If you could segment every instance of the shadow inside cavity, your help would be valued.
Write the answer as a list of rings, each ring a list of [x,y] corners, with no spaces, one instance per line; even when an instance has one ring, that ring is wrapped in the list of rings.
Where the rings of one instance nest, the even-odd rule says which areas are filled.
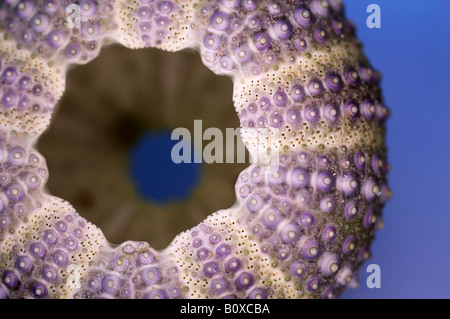
[[[155,249],[165,248],[177,234],[196,225],[213,212],[231,207],[235,201],[234,185],[239,173],[249,164],[201,164],[198,181],[192,185],[187,198],[158,203],[142,196],[130,173],[130,152],[144,135],[185,126],[193,135],[194,119],[202,119],[203,130],[209,127],[216,127],[222,130],[239,127],[239,122],[232,103],[232,79],[215,75],[203,65],[199,55],[192,51],[169,53],[154,49],[130,50],[118,45],[105,48],[99,57],[86,65],[76,67],[68,73],[66,91],[58,106],[49,129],[43,134],[38,143],[38,149],[46,159],[50,174],[47,186],[51,194],[67,200],[77,209],[78,213],[101,228],[110,242],[120,243],[126,240],[140,240],[149,242]],[[185,187],[187,181],[176,174],[168,174],[165,181],[169,181],[174,189]],[[165,155],[158,154],[158,150],[154,150],[155,156]],[[157,179],[148,183],[158,183]]]

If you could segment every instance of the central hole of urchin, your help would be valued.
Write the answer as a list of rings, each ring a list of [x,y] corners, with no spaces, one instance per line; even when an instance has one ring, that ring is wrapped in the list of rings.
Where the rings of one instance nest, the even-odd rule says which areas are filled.
[[[172,139],[172,132],[169,130],[153,132],[145,133],[133,147],[130,152],[130,163],[129,168],[131,177],[135,184],[140,195],[150,201],[159,205],[169,204],[173,201],[182,201],[188,198],[201,179],[201,172],[202,164],[194,162],[192,157],[190,163],[175,163],[171,156],[173,148],[178,141]]]
[[[47,187],[51,194],[69,201],[80,215],[99,227],[111,243],[118,244],[127,240],[146,241],[156,249],[165,248],[177,234],[198,224],[213,212],[233,206],[236,199],[234,185],[239,174],[248,164],[231,163],[227,164],[175,164],[171,158],[171,147],[179,141],[170,139],[170,133],[177,128],[186,128],[194,138],[195,129],[194,120],[202,119],[203,130],[214,126],[224,132],[229,128],[239,128],[239,122],[232,103],[232,79],[215,75],[202,64],[199,54],[192,52],[166,53],[155,49],[130,50],[120,46],[111,46],[104,49],[99,57],[85,65],[78,66],[68,73],[66,90],[53,117],[50,127],[39,139],[38,149],[46,159],[49,171]]]

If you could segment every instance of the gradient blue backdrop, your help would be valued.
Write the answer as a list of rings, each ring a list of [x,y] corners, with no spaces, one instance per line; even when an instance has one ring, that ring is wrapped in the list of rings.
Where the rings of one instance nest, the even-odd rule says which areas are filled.
[[[387,141],[391,166],[389,182],[394,194],[384,210],[385,228],[378,233],[372,248],[372,258],[360,269],[360,287],[346,292],[343,298],[450,298],[450,64],[450,0],[345,0],[347,17],[353,20],[358,29],[357,33],[373,66],[383,73],[382,86],[386,104],[391,108],[392,116],[388,122]],[[366,285],[366,265],[376,262],[381,268],[381,289],[369,289]],[[370,29],[366,26],[367,6],[373,2],[381,6],[382,29]],[[197,176],[181,167],[176,171],[169,167],[160,171],[163,175],[169,172],[185,175],[186,185],[179,185],[181,192],[186,191],[185,186]],[[167,133],[164,137],[172,146]],[[159,143],[157,139],[148,143]],[[150,180],[145,176],[141,176],[143,180]]]
[[[344,298],[450,298],[450,13],[450,0],[345,0],[347,16],[358,26],[358,35],[373,66],[383,73],[382,87],[386,103],[393,112],[388,122],[387,141],[391,166],[389,182],[394,194],[384,210],[385,228],[378,233],[372,248],[373,256],[360,271],[360,286],[355,290],[349,290],[344,294]],[[369,29],[366,25],[366,7],[373,2],[381,6],[382,29]],[[366,285],[366,265],[376,262],[381,268],[381,289],[369,289]]]

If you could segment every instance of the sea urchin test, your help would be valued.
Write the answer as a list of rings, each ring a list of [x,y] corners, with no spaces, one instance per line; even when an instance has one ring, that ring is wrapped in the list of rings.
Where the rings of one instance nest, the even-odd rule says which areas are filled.
[[[355,282],[358,268],[369,256],[369,248],[375,232],[381,225],[381,210],[390,193],[386,180],[387,168],[384,124],[389,113],[383,102],[379,86],[380,74],[373,69],[363,54],[352,24],[344,16],[341,2],[337,0],[258,1],[254,0],[154,0],[76,1],[76,11],[65,10],[74,3],[67,1],[4,0],[0,2],[0,184],[0,297],[25,298],[330,298],[339,296],[345,288]],[[64,92],[66,71],[73,65],[86,63],[99,55],[101,47],[110,43],[118,43],[133,49],[152,47],[170,51],[192,48],[198,50],[205,65],[215,73],[232,77],[234,85],[233,102],[240,121],[243,141],[252,155],[261,143],[253,128],[279,131],[267,147],[271,155],[279,158],[278,165],[268,173],[264,165],[254,163],[241,173],[235,187],[237,200],[233,207],[215,212],[197,226],[178,235],[166,249],[157,252],[144,242],[127,241],[119,245],[111,245],[98,227],[78,215],[70,203],[49,194],[45,188],[48,173],[45,160],[34,148],[38,138],[49,125],[55,105]]]

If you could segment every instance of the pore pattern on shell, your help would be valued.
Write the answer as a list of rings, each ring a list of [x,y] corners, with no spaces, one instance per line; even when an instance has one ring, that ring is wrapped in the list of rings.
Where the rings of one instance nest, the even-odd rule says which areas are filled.
[[[30,1],[7,0],[0,3],[0,295],[12,298],[331,298],[339,296],[346,287],[355,284],[358,267],[369,257],[370,244],[377,229],[381,227],[381,211],[390,194],[386,178],[388,167],[384,142],[385,124],[389,111],[383,104],[379,83],[380,75],[365,58],[353,26],[345,17],[340,0],[259,1],[255,0],[153,0],[77,1],[81,19],[80,27],[69,28],[66,9],[73,1]],[[166,249],[157,252],[146,243],[129,241],[116,246],[109,244],[99,228],[79,216],[68,202],[50,195],[44,190],[48,175],[45,160],[33,147],[41,134],[48,126],[56,103],[64,91],[66,70],[73,65],[86,63],[99,55],[101,47],[114,42],[133,48],[155,47],[168,51],[195,48],[200,52],[204,64],[215,73],[232,76],[234,85],[234,105],[240,120],[243,140],[251,154],[255,154],[262,140],[254,129],[265,129],[271,138],[267,147],[273,157],[279,158],[279,163],[268,172],[263,164],[253,164],[241,173],[235,187],[237,200],[235,206],[214,213],[197,226],[178,235]]]

